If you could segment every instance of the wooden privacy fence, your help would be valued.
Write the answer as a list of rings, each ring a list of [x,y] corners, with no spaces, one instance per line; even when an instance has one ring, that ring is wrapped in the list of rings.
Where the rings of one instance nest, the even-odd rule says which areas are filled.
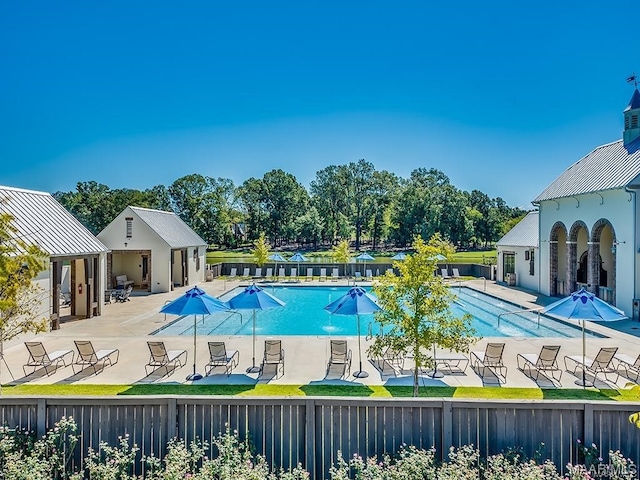
[[[637,463],[640,458],[640,431],[627,421],[630,414],[640,409],[640,404],[611,402],[519,401],[508,402],[443,399],[293,398],[183,397],[58,397],[54,398],[10,397],[0,398],[0,421],[10,427],[28,428],[42,435],[64,416],[74,418],[79,428],[80,440],[74,463],[79,466],[89,447],[97,448],[101,440],[115,446],[119,436],[127,434],[140,449],[139,455],[164,456],[169,439],[177,437],[189,442],[196,437],[209,442],[228,426],[249,442],[255,452],[264,455],[272,467],[290,468],[300,463],[317,479],[328,478],[328,469],[336,460],[338,450],[347,459],[355,453],[366,456],[394,454],[403,443],[425,449],[435,447],[440,458],[446,457],[449,446],[475,445],[484,457],[514,447],[520,447],[525,455],[532,456],[544,442],[543,457],[550,458],[562,472],[567,462],[577,462],[577,440],[599,446],[604,457],[609,450],[619,450]]]

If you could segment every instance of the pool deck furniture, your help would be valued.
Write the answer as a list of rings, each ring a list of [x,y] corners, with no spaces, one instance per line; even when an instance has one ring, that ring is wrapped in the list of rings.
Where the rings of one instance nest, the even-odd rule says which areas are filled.
[[[281,346],[281,340],[265,340],[265,346],[263,360],[260,365],[259,376],[263,375],[265,367],[271,366],[275,366],[275,375],[277,378],[279,370],[284,376],[284,365],[285,353]]]
[[[454,279],[458,279],[462,277],[461,276],[458,268],[452,268],[452,273],[451,277]]]
[[[562,369],[558,366],[557,359],[558,353],[561,347],[558,345],[544,345],[539,353],[540,354],[522,353],[517,354],[517,364],[519,369],[533,378],[535,376],[536,382],[539,378],[540,374],[544,375],[548,379],[560,382],[562,374]],[[558,374],[557,379],[555,373]]]
[[[334,268],[332,269],[331,280],[334,281],[338,281],[339,279],[339,270],[338,268]]]
[[[445,369],[452,373],[464,373],[469,363],[469,358],[465,354],[457,352],[436,352],[434,360],[436,367],[441,366],[440,370]]]
[[[488,370],[494,374],[499,381],[506,382],[507,368],[503,361],[503,354],[505,346],[505,343],[488,343],[484,351],[471,351],[470,356],[470,363],[472,367],[484,379]]]
[[[619,372],[621,368],[625,371],[625,375],[627,378],[631,378],[630,375],[635,376],[635,381],[638,382],[640,375],[640,355],[634,358],[629,356],[625,354],[616,353],[614,356],[614,361],[617,365],[616,368]]]
[[[341,370],[340,378],[347,376],[350,372],[352,356],[352,351],[348,348],[348,344],[346,340],[330,340],[330,356],[327,367],[325,377],[330,373],[332,365],[338,365]]]
[[[397,350],[392,346],[388,346],[380,357],[375,357],[371,359],[383,375],[385,372],[385,368],[389,366],[395,374],[402,373],[404,369],[405,357],[405,353]]]
[[[279,268],[278,273],[278,281],[283,282],[285,281],[286,277],[285,272],[285,268]]]
[[[326,281],[327,279],[327,273],[326,268],[321,268],[320,271],[319,281]]]
[[[451,276],[449,276],[447,268],[443,268],[442,270],[441,268],[441,275],[442,279],[448,280],[446,279],[451,279]]]
[[[313,281],[313,268],[307,268],[306,273],[306,281]]]
[[[119,289],[115,291],[114,298],[116,303],[118,302],[123,303],[129,301],[130,301],[130,296],[132,292],[134,286],[130,285],[125,289]]]
[[[273,268],[269,267],[267,269],[266,267],[265,280],[272,280],[273,278]]]
[[[127,275],[119,275],[115,277],[115,283],[117,288],[125,289],[129,287],[130,285],[133,289],[134,283],[134,281],[128,279]]]
[[[183,367],[187,361],[187,350],[166,350],[166,348],[163,341],[149,341],[147,342],[150,352],[150,357],[148,362],[145,366],[145,373],[149,375],[147,368],[150,367],[152,372],[160,368],[166,367],[168,373],[170,371],[170,367]],[[183,356],[185,360],[181,360]]]
[[[373,279],[372,269],[367,269],[365,272],[365,280],[367,280],[369,281]]]
[[[230,271],[230,273],[228,277],[227,276],[227,280],[231,280],[236,278],[237,276],[237,269],[236,267],[232,267]]]
[[[259,279],[263,278],[262,272],[262,268],[260,267],[256,267],[254,276],[252,278]]]
[[[205,376],[209,376],[216,366],[223,366],[228,377],[232,372],[233,368],[237,367],[239,360],[239,350],[226,350],[225,342],[211,341],[208,344],[210,356],[208,363],[205,366]]]
[[[247,279],[250,278],[250,268],[244,268],[243,271],[242,277],[243,279]]]
[[[290,281],[294,282],[298,280],[297,269],[296,267],[292,267],[290,270],[290,274],[289,277]]]
[[[354,277],[354,281],[357,281],[362,280],[362,276],[360,272],[355,272]]]
[[[79,372],[87,368],[91,368],[95,375],[103,371],[106,366],[116,365],[119,359],[119,349],[115,348],[111,349],[104,349],[96,351],[93,346],[91,341],[85,340],[76,340],[75,343],[78,354],[72,364],[72,368],[76,374],[75,366],[80,366]]]
[[[613,361],[618,349],[617,347],[604,347],[599,350],[594,359],[585,356],[583,361],[583,355],[569,355],[564,357],[565,368],[570,371],[575,375],[578,368],[580,368],[594,376],[594,380],[597,380],[599,374],[603,374],[606,381],[616,382],[619,376],[619,372],[613,365]],[[615,381],[609,380],[607,374],[613,374],[617,376]],[[573,370],[570,370],[567,362],[575,364]]]
[[[36,341],[38,342],[25,342],[25,345],[29,353],[29,357],[26,364],[23,365],[23,370],[26,377],[27,373],[27,367],[33,367],[33,373],[39,368],[44,368],[46,374],[49,375],[56,372],[60,365],[67,366],[67,360],[70,355],[70,364],[73,363],[74,357],[74,352],[71,350],[60,350],[54,351],[48,354],[42,342]],[[52,369],[50,374],[48,369]]]

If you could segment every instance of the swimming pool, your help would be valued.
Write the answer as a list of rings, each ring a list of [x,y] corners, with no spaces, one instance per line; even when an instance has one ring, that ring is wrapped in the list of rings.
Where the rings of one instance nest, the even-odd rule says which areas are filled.
[[[286,303],[284,307],[256,311],[256,335],[350,336],[357,335],[356,317],[332,315],[323,310],[326,305],[346,293],[349,287],[311,286],[266,286],[265,289]],[[502,317],[498,328],[498,315],[523,309],[517,306],[488,295],[466,288],[454,288],[457,297],[452,306],[453,315],[459,316],[469,312],[473,317],[473,326],[480,337],[579,337],[582,333],[578,326],[541,316],[538,326],[538,315],[531,312],[512,314]],[[222,312],[197,320],[197,335],[252,335],[252,312],[244,310],[234,313]],[[152,334],[156,335],[193,335],[193,316],[179,318]],[[380,327],[375,322],[373,315],[360,315],[363,336],[371,329],[373,333],[378,333]],[[219,297],[223,300],[229,300],[244,288],[239,287]]]

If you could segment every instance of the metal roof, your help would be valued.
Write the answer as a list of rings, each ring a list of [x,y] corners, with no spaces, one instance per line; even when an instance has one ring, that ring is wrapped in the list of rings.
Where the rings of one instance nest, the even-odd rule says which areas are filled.
[[[577,195],[621,188],[629,185],[632,180],[640,174],[640,138],[638,138],[626,145],[621,140],[598,147],[568,168],[549,185],[533,202],[537,202],[559,198],[569,197]]]
[[[13,218],[13,224],[16,228],[21,239],[29,244],[36,244],[51,256],[71,256],[91,254],[96,254],[110,251],[107,247],[103,244],[70,213],[48,193],[0,186],[0,212],[10,214]]]
[[[516,225],[500,239],[497,243],[498,246],[531,247],[539,247],[539,234],[538,211],[531,211]]]
[[[128,207],[144,222],[154,231],[172,248],[182,248],[196,246],[205,246],[208,244],[178,216],[171,212],[150,209],[138,207]]]

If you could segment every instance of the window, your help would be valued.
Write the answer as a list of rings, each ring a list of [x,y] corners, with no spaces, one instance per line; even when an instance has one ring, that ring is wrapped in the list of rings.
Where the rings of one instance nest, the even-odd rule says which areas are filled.
[[[133,218],[131,217],[127,217],[125,218],[126,222],[126,236],[127,238],[131,238],[132,236],[132,226]]]
[[[534,274],[535,276],[535,264],[534,260],[535,254],[534,256],[535,251],[534,250],[530,250],[529,257],[529,275],[533,276]]]
[[[508,273],[515,273],[515,253],[511,252],[503,252],[503,275],[505,281]]]

